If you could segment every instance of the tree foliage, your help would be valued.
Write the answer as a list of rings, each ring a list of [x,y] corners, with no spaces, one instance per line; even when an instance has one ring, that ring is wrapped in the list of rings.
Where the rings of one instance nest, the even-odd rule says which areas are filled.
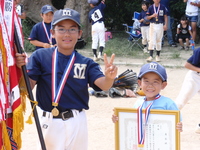
[[[91,27],[88,20],[88,13],[91,8],[90,7],[86,0],[41,0],[43,1],[37,0],[21,0],[21,1],[25,6],[25,10],[27,13],[27,17],[29,18],[36,23],[40,21],[41,21],[40,12],[41,7],[46,4],[50,4],[50,5],[54,6],[55,9],[60,9],[68,7],[77,10],[81,15],[81,22],[83,26],[84,39],[90,37],[91,31],[90,29]],[[141,4],[142,0],[106,0],[105,19],[105,25],[108,29],[113,30],[122,30],[125,28],[121,25],[126,22],[129,26],[133,24],[133,19],[132,21],[133,14],[135,11],[140,12],[142,11]],[[178,19],[179,20],[181,16],[185,13],[185,3],[181,0],[174,0],[170,7],[171,9],[171,16]]]
[[[134,11],[139,12],[143,11],[142,10],[141,5],[142,0],[106,0],[106,7],[107,5],[105,12],[106,18],[105,20],[106,26],[112,27],[112,29],[120,30],[123,28],[122,24],[125,23],[129,24],[127,25],[132,25],[133,23],[132,19]],[[171,3],[170,4],[171,12],[171,16],[179,20],[181,16],[185,13],[186,4],[182,1],[184,0],[175,0]]]

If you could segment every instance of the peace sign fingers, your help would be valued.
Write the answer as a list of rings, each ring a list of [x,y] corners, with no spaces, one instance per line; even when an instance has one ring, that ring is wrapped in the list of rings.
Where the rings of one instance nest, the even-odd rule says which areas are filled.
[[[114,65],[113,64],[115,56],[115,54],[112,54],[111,59],[110,57],[110,62],[108,61],[107,56],[108,55],[104,54],[104,59],[105,71],[105,75],[107,78],[114,79],[116,77],[118,68]]]
[[[114,61],[115,55],[116,54],[112,54],[110,61],[109,63],[107,57],[107,56],[104,52],[104,65],[107,66],[112,65]]]

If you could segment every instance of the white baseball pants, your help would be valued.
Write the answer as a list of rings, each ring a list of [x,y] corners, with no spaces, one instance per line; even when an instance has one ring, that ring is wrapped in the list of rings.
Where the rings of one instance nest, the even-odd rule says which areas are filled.
[[[103,20],[100,24],[100,22],[96,22],[96,23],[92,25],[92,49],[96,49],[98,48],[98,44],[99,42],[99,47],[105,47],[105,28]]]
[[[41,120],[41,126],[47,150],[87,150],[88,146],[88,138],[87,121],[85,112],[84,110],[79,113],[72,113],[76,116],[68,119],[69,120],[63,121],[62,119],[52,118],[53,117],[51,113],[47,113],[46,117],[42,117]]]
[[[163,30],[164,32],[163,27],[163,26],[162,22],[161,24],[150,23],[149,36],[149,45],[148,49],[150,50],[154,50],[155,47],[157,51],[160,51],[161,49],[162,40],[163,36]]]
[[[195,94],[200,93],[200,74],[194,71],[189,70],[185,77],[185,78],[180,91],[178,97],[177,95],[176,101],[175,101],[179,109],[183,108],[183,107]]]
[[[142,26],[141,29],[142,39],[142,43],[143,45],[147,45],[149,42],[149,26]]]

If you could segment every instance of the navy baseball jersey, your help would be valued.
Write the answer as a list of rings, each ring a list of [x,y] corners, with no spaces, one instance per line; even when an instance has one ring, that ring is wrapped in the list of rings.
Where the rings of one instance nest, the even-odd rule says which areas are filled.
[[[143,10],[140,14],[138,19],[140,20],[145,18],[147,16],[146,13],[148,12]],[[143,22],[141,22],[140,24],[141,28],[143,26],[148,26],[150,25]]]
[[[50,44],[49,40],[47,36],[44,28],[42,22],[38,22],[40,23],[35,24],[32,29],[31,33],[28,39],[31,40],[37,40],[45,43],[49,43]],[[48,33],[49,38],[50,36],[51,23],[45,23],[46,28]],[[56,44],[56,42],[54,38],[52,38],[52,45]],[[44,47],[40,47],[36,46],[36,50],[40,48],[42,48]]]
[[[101,2],[98,6],[95,6],[91,11],[90,9],[89,16],[89,22],[93,23],[92,24],[92,25],[97,22],[100,21],[104,21],[104,11],[105,7],[106,7],[104,3]]]
[[[200,68],[200,58],[199,60],[200,56],[200,48],[198,48],[193,51],[193,55],[187,60],[187,62],[195,66]]]
[[[66,111],[68,109],[75,109],[79,110],[84,109],[89,109],[88,103],[89,99],[88,88],[88,84],[97,91],[102,90],[94,84],[94,81],[100,77],[103,77],[104,75],[99,65],[91,59],[83,56],[76,51],[75,52],[75,61],[70,72],[62,92],[58,106],[59,111],[62,112]],[[55,48],[43,48],[33,52],[29,59],[27,66],[28,74],[31,79],[37,81],[37,86],[36,97],[39,106],[42,110],[50,112],[53,109],[52,104],[52,56]],[[63,54],[58,52],[57,85],[59,85],[59,83],[70,58],[70,56],[63,55]]]
[[[167,10],[165,6],[161,4],[160,3],[160,8],[158,12],[158,21],[156,21],[156,18],[154,18],[150,19],[150,22],[155,23],[155,22],[160,23],[164,23],[165,19],[164,21],[164,15],[167,15]],[[159,7],[155,7],[155,13],[154,10],[154,4],[152,5],[148,8],[147,14],[148,16],[152,15],[157,12],[158,8]]]

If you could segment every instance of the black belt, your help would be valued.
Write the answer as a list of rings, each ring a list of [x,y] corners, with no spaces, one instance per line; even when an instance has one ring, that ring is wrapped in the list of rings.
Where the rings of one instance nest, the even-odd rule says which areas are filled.
[[[66,120],[72,117],[74,117],[72,110],[68,110],[64,112],[60,112],[58,115],[59,116],[53,116],[53,118],[60,118],[64,120]],[[47,113],[48,112],[43,111],[43,116],[46,117]],[[76,110],[80,112],[83,110],[81,109],[82,110]]]
[[[162,24],[164,23],[156,22],[152,22],[150,23],[157,24]]]

